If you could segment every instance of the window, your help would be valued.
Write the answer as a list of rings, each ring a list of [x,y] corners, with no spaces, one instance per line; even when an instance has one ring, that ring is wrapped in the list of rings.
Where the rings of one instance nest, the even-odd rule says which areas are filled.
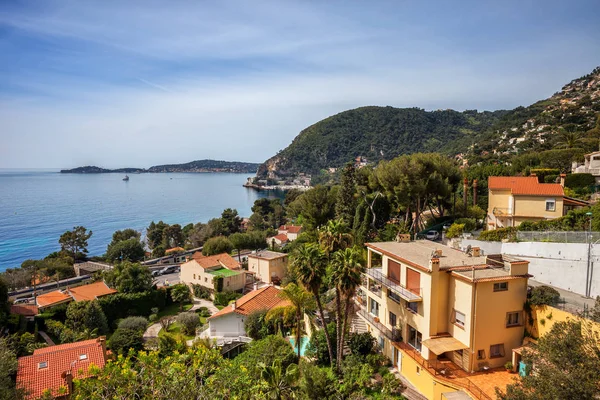
[[[86,360],[88,358],[87,355],[88,354],[82,354],[79,356],[79,360]]]
[[[546,200],[546,211],[555,211],[556,205],[555,200],[553,199],[549,199],[551,200]]]
[[[420,366],[416,366],[416,371],[417,375],[420,375],[421,370]]]
[[[230,281],[228,279],[226,286],[229,286],[230,285]]]
[[[207,281],[207,277],[205,277],[205,284]]]
[[[379,315],[379,303],[377,303],[374,299],[370,299],[370,313],[376,317],[380,316]]]
[[[465,324],[465,314],[456,310],[454,310],[453,321],[454,324],[462,328],[464,328]]]
[[[379,336],[378,341],[379,346],[382,351],[383,351],[385,347],[384,348],[385,344],[385,340],[383,336]]]
[[[510,312],[507,315],[506,327],[516,326],[520,326],[521,324],[521,312]]]
[[[485,350],[482,349],[477,351],[477,358],[478,360],[482,360],[485,359]]]
[[[401,303],[401,299],[400,296],[395,293],[389,289],[387,289],[387,293],[388,297],[389,298],[399,304]]]
[[[195,281],[196,277],[196,274],[193,274],[193,278]]]
[[[48,363],[46,361],[38,363],[38,369],[43,369],[48,367]]]
[[[418,303],[414,302],[407,302],[407,309],[411,312],[417,314],[418,312]]]
[[[419,332],[414,328],[409,325],[408,345],[409,344],[410,345],[418,351],[420,352],[422,347],[421,348],[422,334]]]
[[[397,318],[395,314],[391,312],[389,312],[389,322],[390,326],[395,327],[396,327],[397,322]]]
[[[498,283],[494,283],[494,284],[493,288],[494,292],[503,291],[507,291],[508,289],[508,282],[500,282]]]
[[[490,358],[493,358],[504,357],[504,346],[505,345],[501,344],[490,345]]]

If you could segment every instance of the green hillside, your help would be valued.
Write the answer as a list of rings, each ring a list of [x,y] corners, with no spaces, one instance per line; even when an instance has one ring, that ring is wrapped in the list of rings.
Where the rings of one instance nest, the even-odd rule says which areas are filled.
[[[418,108],[366,107],[345,111],[325,119],[303,130],[289,146],[261,165],[258,170],[258,177],[282,178],[295,176],[299,173],[317,174],[329,168],[338,168],[359,156],[366,157],[369,163],[392,159],[399,155],[420,152],[441,152],[449,155],[464,154],[471,165],[480,161],[506,163],[518,156],[535,156],[542,152],[560,148],[578,150],[569,152],[577,160],[583,153],[599,150],[600,128],[600,66],[591,73],[572,81],[551,97],[526,107],[489,112],[443,110],[427,111]],[[528,160],[530,165],[541,165],[540,160]],[[563,170],[568,160],[560,165]]]

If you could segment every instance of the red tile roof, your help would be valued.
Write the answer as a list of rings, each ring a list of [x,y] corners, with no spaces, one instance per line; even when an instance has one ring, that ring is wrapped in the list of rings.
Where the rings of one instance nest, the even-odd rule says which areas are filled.
[[[271,238],[278,240],[282,242],[287,242],[289,240],[287,235],[285,234],[279,234]]]
[[[18,358],[17,385],[28,391],[27,399],[34,399],[40,397],[47,389],[56,394],[61,387],[67,388],[67,383],[61,374],[70,371],[74,379],[86,378],[90,376],[88,369],[92,364],[102,369],[106,362],[106,354],[102,343],[103,337],[79,342],[48,347],[35,350],[31,356]],[[38,367],[41,362],[46,362],[47,366],[43,368]],[[81,358],[85,354],[85,359]]]
[[[228,253],[223,253],[211,256],[204,256],[199,252],[195,252],[192,257],[201,267],[205,269],[214,267],[218,266],[222,266],[228,269],[233,270],[237,270],[241,268],[240,264],[232,257]]]
[[[488,179],[488,188],[493,190],[496,189],[505,189],[510,190],[513,195],[549,196],[564,196],[564,189],[560,184],[552,183],[539,183],[538,178],[534,176],[524,177],[514,177],[490,176]]]
[[[269,310],[273,308],[292,305],[289,301],[284,299],[279,295],[281,291],[273,286],[268,286],[263,288],[253,291],[245,295],[236,301],[235,306],[235,310],[230,304],[208,318],[212,319],[220,317],[234,312],[241,315],[248,315],[254,311],[263,310]]]
[[[39,313],[38,308],[38,307],[34,305],[24,304],[14,304],[16,305],[11,305],[10,309],[10,313],[12,314],[16,314],[26,316],[34,316],[38,314]]]
[[[72,300],[71,296],[58,290],[50,292],[37,296],[36,301],[38,307],[43,308],[67,302]]]
[[[282,225],[279,227],[279,231],[285,231],[289,233],[298,233],[302,230],[302,226],[290,225]]]
[[[71,295],[75,301],[92,300],[96,299],[100,297],[116,293],[117,291],[108,287],[103,281],[97,282],[68,289],[68,291]]]

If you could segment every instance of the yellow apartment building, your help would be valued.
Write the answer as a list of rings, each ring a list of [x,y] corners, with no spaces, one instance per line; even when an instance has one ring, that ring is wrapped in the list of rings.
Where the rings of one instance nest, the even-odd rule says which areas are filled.
[[[238,262],[227,253],[210,256],[203,256],[199,252],[194,254],[191,260],[181,265],[180,280],[189,286],[193,284],[198,284],[212,290],[214,287],[213,279],[218,276],[223,277],[223,291],[238,291],[243,290],[246,284],[253,282],[252,275],[243,270]]]
[[[254,273],[256,278],[262,282],[269,283],[280,284],[287,274],[288,255],[285,253],[281,253],[267,250],[263,250],[258,252],[248,255],[248,271]]]
[[[564,173],[561,177],[561,183],[539,183],[537,176],[519,177],[488,177],[488,184],[489,195],[488,200],[487,225],[490,230],[506,227],[516,227],[524,221],[537,221],[562,217],[571,209],[587,206],[587,202],[564,196]]]
[[[389,358],[401,373],[429,399],[442,399],[442,392],[461,390],[471,374],[486,373],[503,365],[512,358],[512,349],[521,346],[524,334],[523,307],[527,297],[528,262],[500,255],[480,256],[477,247],[470,254],[427,240],[416,241],[367,243],[368,265],[357,299],[359,304],[357,315],[367,324],[367,329],[376,339],[383,354]],[[450,382],[449,377],[458,377],[467,379]]]

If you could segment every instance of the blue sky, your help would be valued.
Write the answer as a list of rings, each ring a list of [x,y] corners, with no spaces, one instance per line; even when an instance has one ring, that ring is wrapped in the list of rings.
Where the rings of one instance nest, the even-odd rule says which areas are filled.
[[[553,94],[564,84],[600,66],[600,3],[596,0],[582,1],[398,1],[169,1],[87,1],[78,0],[4,1],[0,3],[0,168],[50,168],[95,165],[110,167],[141,166],[182,162],[206,158],[261,162],[289,144],[301,129],[325,117],[347,109],[367,105],[488,110],[526,105]]]

